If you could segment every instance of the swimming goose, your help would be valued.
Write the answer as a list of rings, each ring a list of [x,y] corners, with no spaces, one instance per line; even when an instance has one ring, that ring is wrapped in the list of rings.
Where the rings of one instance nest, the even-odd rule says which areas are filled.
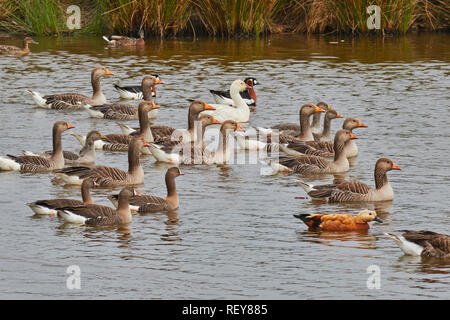
[[[235,107],[223,104],[211,104],[217,110],[207,111],[203,111],[203,114],[210,114],[219,121],[223,122],[227,120],[233,120],[239,122],[249,122],[250,111],[248,106],[243,99],[239,93],[242,92],[250,88],[250,86],[241,80],[234,80],[230,87],[230,94],[235,104]]]
[[[336,110],[328,110],[325,115],[324,120],[324,124],[323,131],[319,133],[315,133],[313,132],[314,141],[321,141],[319,142],[327,141],[331,141],[331,120],[338,118],[343,118],[343,116],[335,111]]]
[[[105,67],[98,66],[93,69],[91,73],[91,82],[93,90],[93,94],[92,98],[82,94],[76,93],[69,93],[43,96],[39,93],[34,91],[28,90],[27,91],[39,107],[47,109],[83,109],[83,104],[96,105],[100,105],[108,103],[101,89],[100,78],[114,74]]]
[[[6,155],[11,159],[0,157],[0,171],[20,171],[21,173],[28,172],[32,173],[53,171],[64,167],[64,163],[63,150],[61,140],[61,136],[63,132],[74,127],[73,125],[63,121],[58,121],[54,123],[52,131],[53,145],[52,153],[50,157],[32,156],[25,155],[21,156]]]
[[[139,157],[140,149],[144,146],[148,146],[148,143],[141,137],[133,138],[129,146],[128,153],[128,172],[117,168],[105,166],[93,166],[89,167],[85,166],[81,166],[67,167],[55,173],[55,177],[62,180],[66,185],[78,185],[82,183],[83,179],[90,178],[95,179],[99,186],[100,187],[112,187],[126,185],[136,185],[144,183],[144,172],[141,166]]]
[[[160,197],[152,195],[137,194],[139,196],[134,196],[129,199],[130,205],[131,210],[141,213],[150,213],[164,211],[173,211],[179,208],[179,201],[175,182],[175,178],[179,176],[185,174],[177,167],[172,167],[167,170],[165,176],[165,180],[167,191],[167,197],[165,198]],[[116,208],[118,205],[118,194],[108,196],[108,198],[113,204]]]
[[[305,142],[292,141],[285,145],[281,144],[279,148],[287,154],[295,156],[298,155],[306,154],[319,156],[327,158],[334,158],[334,151],[333,147],[334,143],[330,141],[303,141]],[[344,122],[342,128],[351,131],[356,128],[368,127],[364,123],[354,118],[347,118]],[[356,144],[354,140],[352,140],[347,143],[346,148],[346,154],[347,158],[355,157],[358,153],[358,149]]]
[[[8,54],[27,55],[31,52],[28,46],[30,43],[33,44],[38,44],[38,42],[34,41],[31,37],[27,37],[23,39],[23,44],[22,48],[10,45],[0,45],[0,55],[3,54]]]
[[[90,225],[93,226],[123,224],[131,223],[132,218],[129,206],[129,199],[133,194],[127,186],[120,191],[118,199],[118,208],[115,210],[112,208],[106,206],[91,204],[93,205],[89,205],[68,206],[57,208],[59,214],[65,221],[69,223]]]
[[[114,88],[119,92],[121,98],[123,99],[132,100],[136,100],[143,99],[143,92],[142,85],[130,86],[120,86],[116,83],[117,84],[113,84]],[[152,97],[156,97],[157,89],[156,91],[156,86],[152,86]],[[156,74],[152,74],[152,76],[159,80],[159,76]]]
[[[82,147],[84,147],[86,143],[86,136],[75,133],[70,133],[70,135],[74,137],[79,142]],[[94,146],[95,150],[103,150],[103,145],[107,144],[102,140],[95,140],[94,142]]]
[[[349,163],[347,158],[345,149],[347,142],[353,139],[357,139],[359,138],[348,130],[342,129],[336,132],[334,143],[334,150],[335,154],[333,162],[322,157],[310,155],[290,156],[284,156],[279,158],[279,164],[292,169],[295,173],[308,174],[316,174],[339,173],[349,171]]]
[[[93,106],[86,104],[84,106],[85,109],[91,117],[96,118],[110,119],[121,120],[133,120],[138,119],[138,108],[133,105],[114,103],[116,104],[105,104]],[[157,84],[164,84],[164,82],[158,79],[153,76],[145,76],[142,81],[142,84],[144,100],[152,103],[153,107],[149,112],[149,118],[157,118],[157,110],[159,106],[153,103],[152,97],[152,88]]]
[[[144,34],[143,30],[140,30],[138,34],[140,38],[136,38],[128,37],[124,36],[112,35],[108,38],[104,35],[103,38],[107,43],[107,47],[120,47],[139,46],[143,46],[145,45]]]
[[[207,164],[224,164],[229,162],[230,158],[230,150],[228,144],[228,136],[232,133],[237,130],[246,132],[236,121],[232,120],[227,120],[222,123],[220,130],[219,137],[219,144],[216,150],[212,152],[205,148],[203,158],[203,162]]]
[[[39,200],[29,203],[25,205],[29,206],[34,213],[40,215],[49,215],[54,216],[58,214],[56,208],[67,206],[75,206],[80,205],[95,204],[90,194],[89,189],[98,185],[95,181],[91,179],[85,179],[81,185],[81,189],[82,201],[78,200],[70,199],[61,199]]]
[[[393,190],[388,181],[386,172],[392,170],[402,170],[393,161],[387,158],[381,158],[376,161],[374,172],[375,189],[357,180],[345,181],[336,184],[320,185],[316,186],[307,184],[301,181],[297,180],[308,195],[314,200],[318,200],[332,202],[352,202],[359,201],[364,202],[393,200],[394,194]]]
[[[241,97],[243,98],[245,103],[250,107],[251,111],[255,111],[257,99],[256,94],[254,90],[254,86],[260,83],[255,78],[251,77],[244,79],[244,82],[250,87],[247,91],[240,92]],[[217,90],[210,90],[210,92],[213,96],[214,99],[217,104],[223,104],[233,106],[235,105],[232,99],[230,94],[230,90],[221,91]]]
[[[299,124],[289,123],[284,123],[271,127],[273,129],[278,129],[282,134],[290,135],[295,137],[301,141],[313,141],[314,139],[312,132],[311,132],[309,120],[310,116],[316,113],[326,112],[325,110],[319,107],[312,104],[305,104],[300,108],[299,113]]]
[[[450,259],[450,237],[449,235],[434,233],[436,232],[421,230],[423,231],[418,231],[402,230],[403,234],[402,235],[398,235],[391,233],[384,233],[389,237],[395,241],[400,248],[406,255],[419,256],[427,258]]]
[[[382,223],[383,221],[377,217],[376,211],[371,211],[366,209],[359,212],[357,216],[355,216],[348,214],[297,214],[293,216],[303,221],[309,228],[313,230],[328,231],[357,231],[368,230],[370,227],[368,222],[375,221]]]
[[[312,120],[310,126],[312,133],[320,133],[320,122],[321,114],[319,113],[317,113],[313,115]],[[325,110],[325,112],[331,110],[333,110],[334,109],[325,102],[320,102],[316,105],[319,107]]]
[[[106,137],[102,134],[96,130],[91,130],[87,135],[85,139],[85,143],[83,147],[78,154],[70,151],[63,151],[63,156],[66,164],[81,164],[94,163],[96,158],[95,151],[95,145],[96,141],[100,141],[102,139],[106,139]],[[40,154],[36,154],[28,151],[22,151],[26,155],[31,155],[36,156],[49,157],[52,155],[52,151],[46,151]]]

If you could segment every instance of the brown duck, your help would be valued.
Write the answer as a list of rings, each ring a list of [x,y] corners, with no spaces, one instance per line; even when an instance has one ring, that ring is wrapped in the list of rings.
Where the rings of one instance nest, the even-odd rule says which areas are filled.
[[[23,39],[23,44],[22,48],[10,45],[0,45],[0,54],[12,54],[23,55],[27,55],[30,53],[29,44],[38,44],[38,42],[34,41],[31,37],[27,37]]]

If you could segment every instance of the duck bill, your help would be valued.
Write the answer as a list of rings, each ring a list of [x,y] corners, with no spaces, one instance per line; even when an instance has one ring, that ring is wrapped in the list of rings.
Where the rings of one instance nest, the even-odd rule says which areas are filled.
[[[376,217],[375,216],[374,221],[381,223],[383,223],[383,222],[380,218]]]
[[[314,113],[318,113],[325,112],[325,110],[317,106],[316,105]]]
[[[341,114],[337,113],[337,118],[343,118],[343,116]]]
[[[222,122],[214,118],[213,120],[213,124],[222,124]]]
[[[107,139],[107,137],[105,135],[101,134],[100,133],[100,138],[103,139]]]
[[[359,121],[358,123],[358,127],[369,127],[367,125]]]
[[[394,163],[393,162],[392,169],[393,170],[402,170],[399,166]]]
[[[205,104],[205,110],[217,110],[215,108],[210,105],[206,103]]]

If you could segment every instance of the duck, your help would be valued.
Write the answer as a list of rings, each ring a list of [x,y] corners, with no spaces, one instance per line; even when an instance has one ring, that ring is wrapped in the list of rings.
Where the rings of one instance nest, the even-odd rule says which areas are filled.
[[[324,142],[325,141],[331,141],[331,121],[334,119],[339,118],[343,118],[343,116],[336,111],[334,110],[329,110],[325,112],[323,131],[319,133],[316,133],[312,132],[313,134],[314,141]]]
[[[59,215],[64,219],[66,223],[80,224],[92,226],[118,225],[131,223],[132,217],[129,205],[129,198],[133,196],[133,192],[127,186],[120,191],[118,198],[118,207],[115,209],[105,206],[92,204],[71,206],[66,206],[57,208],[58,215]]]
[[[131,212],[132,211],[140,213],[152,213],[156,212],[167,211],[171,212],[177,210],[179,207],[179,200],[176,188],[175,179],[177,177],[185,174],[177,167],[170,167],[166,172],[165,176],[165,180],[167,191],[167,195],[165,198],[152,195],[137,194],[139,196],[134,196],[129,199]],[[112,202],[115,207],[118,207],[118,194],[108,196],[108,199]]]
[[[328,158],[334,158],[334,148],[333,150],[334,143],[330,141],[307,141],[301,142],[294,140],[280,145],[280,149],[287,154],[295,156],[304,154],[315,155]],[[350,117],[345,119],[342,128],[353,132],[353,129],[359,128],[368,127],[368,126],[355,118]],[[350,140],[346,146],[346,154],[347,158],[351,158],[358,155],[358,149],[355,140]]]
[[[69,206],[85,205],[90,204],[95,204],[90,194],[89,189],[99,185],[92,179],[85,179],[81,186],[81,191],[82,201],[73,199],[60,199],[38,200],[30,203],[26,203],[27,207],[28,205],[34,213],[40,215],[45,215],[56,216],[57,212],[56,208],[60,207]]]
[[[321,113],[315,113],[312,118],[311,125],[310,123],[311,132],[314,133],[321,133],[320,124]],[[322,101],[318,103],[317,106],[325,110],[325,112],[326,112],[334,109],[327,103]]]
[[[256,105],[257,99],[256,94],[254,90],[254,86],[259,84],[256,78],[252,77],[244,78],[244,82],[250,87],[247,91],[240,92],[241,97],[243,98],[245,103],[249,106],[251,111],[256,111]],[[230,94],[230,90],[226,90],[222,91],[218,90],[209,90],[217,104],[222,104],[226,105],[235,106],[235,104],[232,99]]]
[[[118,120],[134,120],[138,119],[138,108],[133,105],[116,103],[114,104],[104,104],[100,105],[92,106],[88,104],[84,104],[84,108],[88,113],[90,117],[94,118],[98,118]],[[152,87],[155,87],[156,84],[164,84],[164,82],[153,76],[145,76],[142,81],[143,94],[144,100],[152,103],[153,107],[149,112],[149,118],[157,118],[157,110],[161,107],[153,103],[152,95]]]
[[[307,184],[297,179],[297,181],[309,196],[314,200],[318,200],[326,202],[361,202],[384,201],[389,201],[394,199],[394,192],[388,180],[386,173],[391,170],[402,170],[399,166],[394,163],[390,158],[379,158],[376,162],[374,172],[375,188],[372,188],[366,184],[357,180],[344,181],[335,184],[321,185],[316,186]]]
[[[368,230],[370,227],[368,222],[375,221],[380,223],[384,223],[377,215],[375,211],[364,209],[355,216],[350,214],[294,214],[295,217],[301,220],[311,229],[317,231],[359,231]]]
[[[145,31],[141,30],[138,32],[139,38],[126,37],[126,36],[111,35],[109,38],[103,35],[103,39],[107,42],[107,46],[110,47],[121,47],[140,46],[144,46],[145,44],[144,36],[144,32]]]
[[[106,166],[75,166],[69,167],[56,171],[55,176],[56,180],[61,180],[67,185],[80,185],[85,178],[94,178],[100,187],[111,187],[144,184],[144,172],[139,159],[139,154],[142,147],[150,145],[141,137],[136,137],[131,140],[128,150],[128,172],[117,168]]]
[[[69,123],[64,121],[58,121],[54,123],[52,131],[53,145],[52,153],[50,157],[33,156],[27,155],[19,156],[7,155],[8,158],[0,157],[0,171],[19,171],[22,173],[32,173],[47,172],[64,168],[65,161],[63,155],[63,151],[61,139],[62,133],[65,131],[76,127]]]
[[[143,89],[142,85],[128,86],[120,86],[116,83],[112,85],[114,86],[114,87],[118,92],[119,94],[121,99],[132,100],[138,100],[143,99]],[[152,86],[152,97],[156,97],[157,93],[156,86]],[[150,74],[154,77],[158,80],[159,80],[159,78],[158,74]]]
[[[450,235],[436,233],[432,231],[423,230],[419,231],[403,230],[401,235],[397,235],[393,233],[383,233],[387,236],[395,241],[405,255],[418,256],[425,258],[450,259]]]
[[[230,87],[230,94],[234,102],[235,106],[232,106],[224,104],[211,104],[216,110],[211,110],[203,111],[202,115],[203,114],[210,114],[219,121],[223,122],[227,120],[233,120],[239,122],[249,122],[250,111],[249,107],[245,102],[241,96],[240,93],[250,88],[250,86],[240,79],[233,81]]]
[[[96,66],[91,73],[91,82],[93,90],[93,94],[92,98],[82,94],[76,93],[69,93],[49,95],[42,95],[38,92],[29,90],[26,90],[31,96],[39,108],[40,107],[46,109],[80,110],[84,108],[84,104],[95,105],[107,104],[107,101],[101,89],[100,78],[113,75],[115,74],[106,68],[101,66]]]
[[[30,37],[25,37],[23,41],[23,45],[22,48],[10,45],[0,45],[0,55],[3,54],[3,55],[10,54],[22,55],[23,56],[27,55],[30,53],[29,44],[39,44]]]
[[[325,110],[320,107],[313,104],[303,104],[299,111],[299,124],[291,123],[284,123],[277,125],[271,127],[271,129],[275,129],[284,134],[292,136],[297,138],[297,141],[314,141],[314,137],[311,130],[310,126],[309,119],[312,115],[318,113],[325,112]]]
[[[202,138],[196,138],[195,141],[185,141],[182,135],[179,140],[165,139],[156,143],[150,143],[149,150],[158,162],[163,162],[172,164],[189,163],[203,162],[203,153],[206,147],[206,144],[204,138],[206,127],[215,124],[221,124],[220,122],[210,115],[200,115],[198,121],[200,122],[201,134],[196,133]]]
[[[349,162],[346,156],[346,143],[352,139],[358,139],[358,137],[348,130],[341,129],[336,132],[334,142],[334,160],[330,161],[325,158],[311,155],[289,156],[283,156],[279,158],[279,164],[292,169],[295,173],[306,174],[323,174],[347,172],[349,169]]]
[[[64,150],[63,153],[65,164],[83,164],[94,163],[96,158],[95,149],[95,145],[96,141],[100,141],[102,139],[106,139],[106,137],[97,130],[91,130],[87,135],[85,139],[85,143],[81,150],[77,154],[73,152]],[[38,156],[45,157],[49,157],[52,155],[52,151],[46,151],[40,154],[36,154],[32,152],[28,151],[23,151],[24,155]]]

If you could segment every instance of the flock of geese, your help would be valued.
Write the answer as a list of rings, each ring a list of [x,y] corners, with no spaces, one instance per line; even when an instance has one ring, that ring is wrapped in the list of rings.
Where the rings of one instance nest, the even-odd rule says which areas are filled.
[[[167,125],[151,125],[150,120],[157,118],[159,106],[152,101],[157,92],[156,86],[165,83],[156,75],[146,75],[140,85],[123,86],[113,85],[123,99],[142,99],[138,106],[119,103],[108,103],[101,89],[100,79],[114,74],[106,68],[99,65],[91,71],[92,97],[76,93],[42,95],[38,92],[27,90],[38,107],[61,110],[85,110],[90,117],[114,120],[139,120],[139,128],[132,128],[118,121],[122,134],[103,134],[96,130],[89,131],[86,136],[72,134],[83,146],[78,153],[62,150],[62,134],[75,126],[65,121],[56,121],[52,128],[53,150],[38,152],[24,151],[24,155],[0,157],[0,171],[41,172],[53,172],[55,179],[65,185],[80,185],[82,200],[62,199],[40,200],[26,204],[37,214],[60,215],[66,222],[90,225],[122,224],[131,222],[133,212],[145,212],[174,211],[180,206],[174,179],[183,173],[178,166],[186,164],[224,164],[230,161],[229,137],[234,136],[241,148],[249,150],[281,151],[282,155],[270,160],[265,160],[275,174],[280,172],[307,175],[333,174],[347,172],[350,168],[349,159],[358,155],[354,129],[368,127],[356,118],[346,118],[341,129],[331,136],[331,120],[344,117],[325,102],[303,105],[299,111],[299,123],[281,123],[268,128],[256,127],[257,135],[250,135],[238,124],[248,122],[252,111],[256,110],[257,99],[254,86],[260,83],[254,78],[233,81],[228,91],[210,90],[216,104],[209,104],[201,100],[191,101],[188,111],[187,128],[181,131]],[[358,180],[346,180],[324,185],[312,185],[296,180],[313,201],[330,202],[368,202],[393,200],[394,194],[387,177],[387,172],[402,169],[389,158],[381,158],[376,161],[374,168],[375,189]],[[450,236],[429,231],[412,231],[404,230],[402,234],[384,233],[396,242],[405,254],[425,257],[450,258]],[[340,231],[367,230],[371,221],[381,222],[375,211],[363,210],[356,216],[345,214],[305,214],[293,215],[313,230]],[[133,186],[144,184],[144,172],[139,157],[141,153],[150,154],[158,161],[173,164],[167,171],[165,177],[167,197],[139,194]],[[128,171],[108,166],[95,165],[95,150],[126,152],[128,156]],[[116,208],[95,204],[89,193],[90,187],[124,187],[119,193],[107,196]],[[218,145],[215,151],[210,152],[205,143],[205,129],[213,125],[220,125]],[[112,36],[104,39],[112,46],[131,45],[142,45],[144,41],[142,34],[140,39]],[[37,43],[27,36],[22,49],[10,46],[0,46],[0,53],[14,53],[29,52],[28,43]],[[322,129],[320,125],[321,113],[325,114]]]

